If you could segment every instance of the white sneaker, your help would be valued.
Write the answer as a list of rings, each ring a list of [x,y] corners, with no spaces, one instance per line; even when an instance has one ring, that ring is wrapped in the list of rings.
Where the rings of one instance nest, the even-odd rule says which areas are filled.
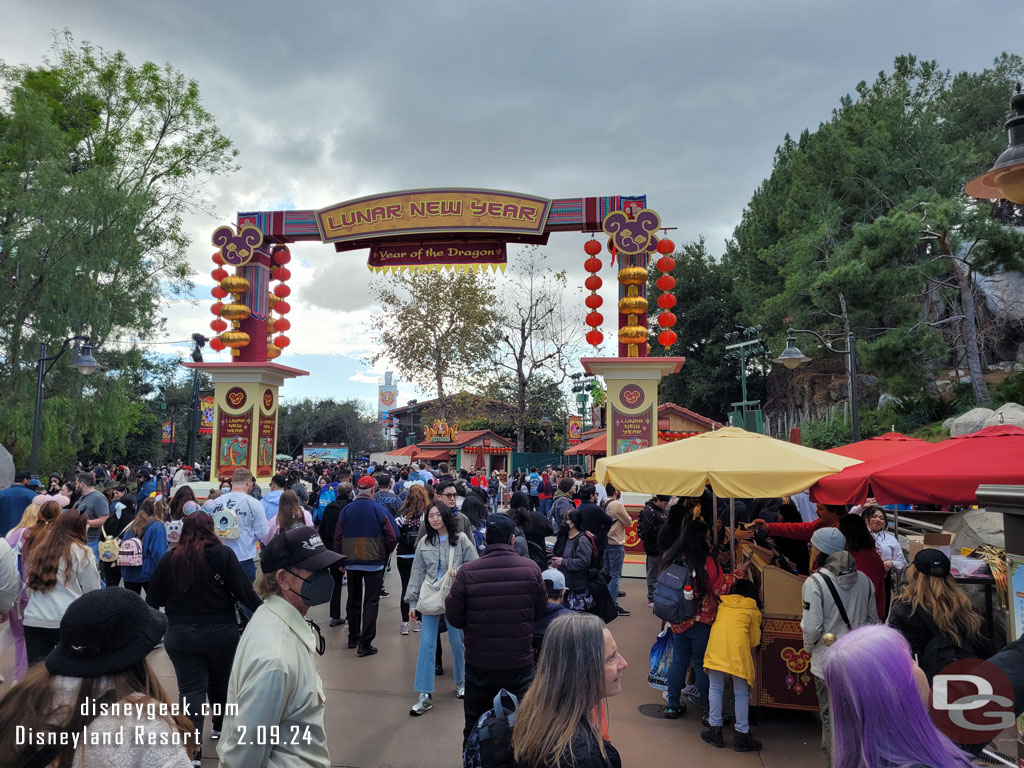
[[[411,628],[413,632],[422,632],[422,622],[419,620],[415,620],[411,622]]]
[[[432,698],[431,694],[421,693],[416,703],[411,708],[409,713],[413,716],[420,716],[432,708]]]
[[[457,684],[455,689],[456,697],[459,699],[464,699],[465,695],[465,684],[460,684],[462,685]]]
[[[403,622],[400,626],[400,634],[404,636],[409,634],[410,630],[408,622]]]

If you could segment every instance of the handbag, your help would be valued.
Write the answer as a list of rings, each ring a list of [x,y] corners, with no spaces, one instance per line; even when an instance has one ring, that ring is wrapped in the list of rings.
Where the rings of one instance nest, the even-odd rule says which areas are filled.
[[[432,580],[424,579],[420,589],[415,611],[425,615],[441,615],[445,613],[445,600],[451,589],[453,579],[451,569],[447,569],[439,580]]]
[[[420,588],[416,609],[420,613],[427,615],[443,615],[445,611],[445,600],[451,589],[455,567],[451,565],[451,561],[449,556],[449,567],[445,569],[440,579],[424,579]],[[439,547],[438,555],[439,559],[442,548],[450,546],[445,544]]]
[[[120,546],[119,538],[111,537],[101,528],[102,539],[98,543],[99,560],[104,563],[116,565],[119,556]]]

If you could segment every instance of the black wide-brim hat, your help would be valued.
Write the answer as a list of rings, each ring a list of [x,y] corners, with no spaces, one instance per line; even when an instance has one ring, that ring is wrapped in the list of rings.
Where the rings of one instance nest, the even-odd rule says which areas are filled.
[[[130,668],[144,659],[161,641],[167,628],[167,619],[163,614],[147,605],[139,595],[121,586],[91,591],[81,596],[68,607],[60,624],[60,642],[44,661],[50,674],[82,678],[89,678],[119,673]]]

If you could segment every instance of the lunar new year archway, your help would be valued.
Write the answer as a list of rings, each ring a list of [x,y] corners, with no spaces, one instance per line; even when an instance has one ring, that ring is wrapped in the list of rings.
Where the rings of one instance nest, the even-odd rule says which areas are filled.
[[[600,288],[601,252],[606,251],[619,281],[617,358],[585,358],[585,367],[606,377],[608,388],[609,455],[657,443],[657,384],[664,373],[680,370],[684,358],[650,357],[648,339],[648,264],[652,254],[662,254],[656,265],[662,271],[658,343],[666,347],[675,342],[671,269],[674,244],[657,236],[662,223],[643,195],[551,199],[519,193],[483,189],[441,188],[394,192],[355,199],[317,210],[239,212],[235,228],[223,226],[214,231],[214,297],[212,329],[219,335],[210,342],[213,350],[231,349],[231,363],[193,363],[188,366],[207,370],[215,377],[214,471],[220,478],[233,471],[242,443],[262,446],[276,435],[277,386],[286,378],[307,374],[272,362],[290,342],[286,334],[290,329],[290,242],[317,241],[332,245],[346,259],[350,250],[370,249],[368,267],[376,271],[419,270],[505,270],[508,243],[546,244],[552,232],[605,233],[605,244],[593,238],[585,243],[588,298],[587,341],[596,347],[603,342]],[[259,415],[273,420],[273,426],[249,415],[229,398],[245,390],[246,402],[271,403],[271,410]],[[273,473],[273,467],[258,460],[265,450],[247,451],[246,463],[260,479]]]

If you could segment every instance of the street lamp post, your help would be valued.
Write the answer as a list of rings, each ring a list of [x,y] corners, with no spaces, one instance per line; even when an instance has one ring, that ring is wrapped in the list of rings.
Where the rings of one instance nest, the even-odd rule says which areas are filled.
[[[190,415],[188,421],[188,430],[186,464],[191,467],[195,467],[195,453],[197,433],[199,427],[198,422],[200,398],[200,392],[199,369],[193,369],[193,384],[191,400]],[[192,334],[193,348],[191,354],[192,361],[198,363],[203,362],[202,349],[208,341],[206,337],[198,333]]]
[[[808,334],[814,336],[824,348],[833,353],[846,356],[849,381],[849,389],[852,442],[861,440],[860,430],[857,382],[857,369],[855,339],[853,331],[847,332],[847,349],[837,349],[828,344],[822,336],[813,330],[796,330],[789,328],[787,334],[787,346],[781,355],[772,362],[783,364],[788,369],[792,370],[810,361],[796,346],[795,334]]]
[[[81,374],[88,375],[95,371],[99,366],[92,354],[92,348],[89,336],[77,335],[65,339],[60,349],[55,355],[47,357],[47,344],[40,343],[40,353],[37,365],[37,385],[29,466],[31,476],[37,480],[39,476],[39,451],[41,440],[41,414],[45,376],[73,341],[75,345],[75,357],[70,366],[76,368]]]

